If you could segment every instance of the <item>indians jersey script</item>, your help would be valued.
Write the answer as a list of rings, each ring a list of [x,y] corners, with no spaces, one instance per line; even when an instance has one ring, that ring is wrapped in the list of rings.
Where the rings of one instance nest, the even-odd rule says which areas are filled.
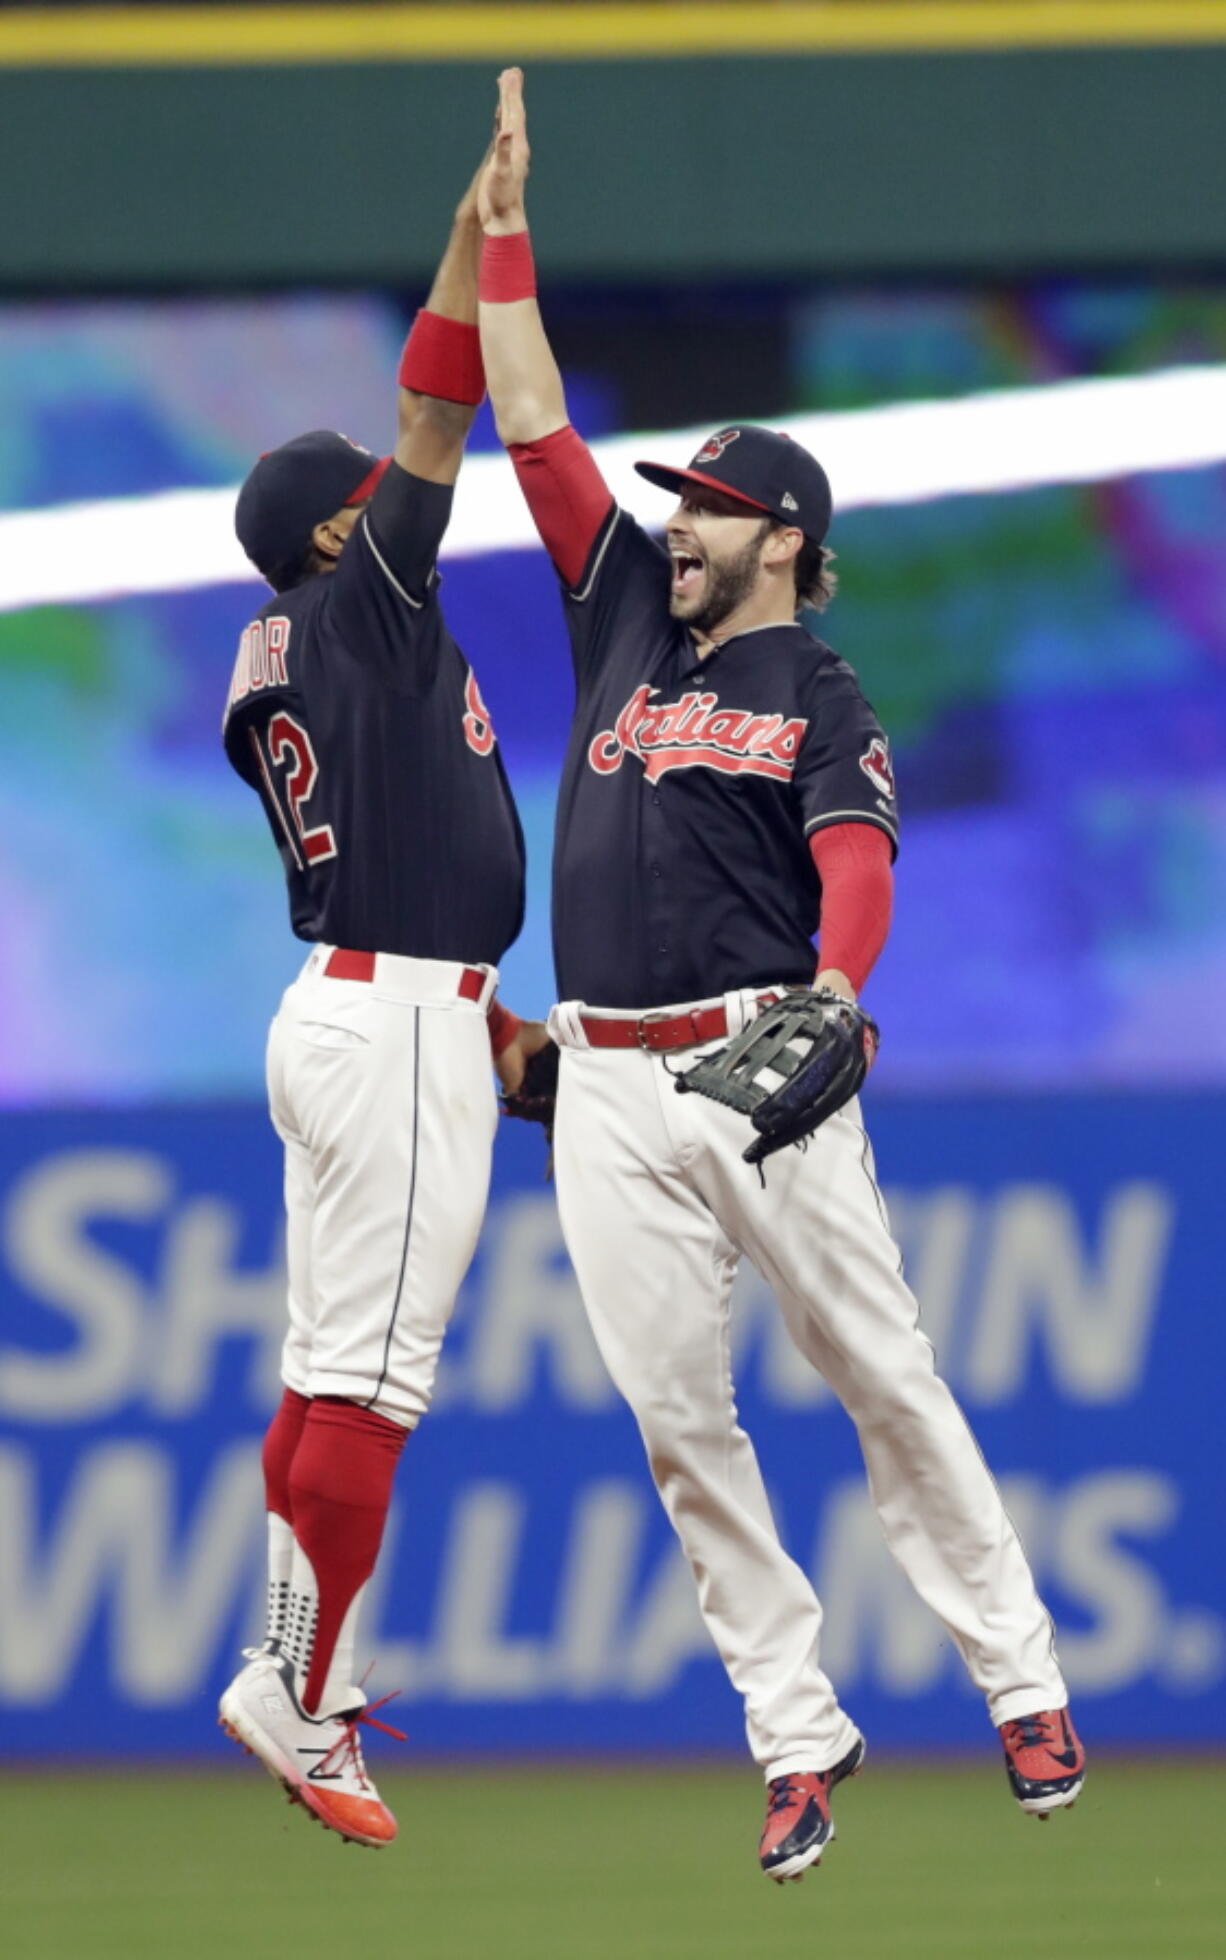
[[[451,490],[411,476],[392,462],[331,573],[316,575],[272,598],[242,634],[224,719],[225,749],[234,768],[260,795],[286,870],[293,930],[303,939],[422,958],[497,964],[520,930],[524,898],[524,854],[521,830],[490,720],[475,677],[442,620],[435,561],[451,508]]]
[[[554,937],[560,996],[608,1007],[651,1007],[705,998],[759,983],[812,981],[820,888],[807,839],[818,828],[847,821],[875,824],[897,845],[897,805],[888,744],[851,668],[798,624],[774,625],[739,634],[699,659],[689,629],[669,616],[669,556],[625,512],[615,511],[595,547],[582,585],[565,600],[579,695],[560,795],[554,867]]]

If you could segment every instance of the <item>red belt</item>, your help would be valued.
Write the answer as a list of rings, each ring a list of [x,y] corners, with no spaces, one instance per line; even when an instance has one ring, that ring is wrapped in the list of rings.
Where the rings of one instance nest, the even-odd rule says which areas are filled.
[[[638,1049],[658,1053],[687,1047],[725,1036],[729,1033],[727,1014],[724,1003],[672,1013],[660,1011],[622,1018],[580,1015],[580,1022],[590,1045],[597,1048]],[[769,991],[756,997],[759,1005],[769,1005],[780,997],[777,992]]]
[[[373,982],[378,955],[370,952],[337,948],[331,952],[323,970],[325,976],[350,981]],[[480,969],[463,967],[457,985],[457,997],[475,1002],[479,1001],[486,986],[488,976]]]

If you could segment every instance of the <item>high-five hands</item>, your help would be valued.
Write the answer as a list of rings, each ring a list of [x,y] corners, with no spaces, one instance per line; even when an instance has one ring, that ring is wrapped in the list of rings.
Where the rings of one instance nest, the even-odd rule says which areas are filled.
[[[480,223],[478,203],[481,183],[493,154],[493,137],[490,142],[456,210],[456,220],[475,225]]]
[[[499,98],[494,143],[479,184],[478,208],[482,226],[487,233],[506,235],[525,229],[524,191],[530,160],[523,95],[522,69],[511,67],[499,75]]]

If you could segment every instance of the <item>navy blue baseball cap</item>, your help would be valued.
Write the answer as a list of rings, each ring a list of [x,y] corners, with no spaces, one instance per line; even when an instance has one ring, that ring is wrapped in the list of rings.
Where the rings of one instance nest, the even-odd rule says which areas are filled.
[[[236,503],[235,528],[240,544],[255,566],[274,588],[282,591],[298,575],[315,527],[345,506],[360,503],[370,496],[390,462],[338,432],[318,430],[301,435],[262,455],[243,483]]]
[[[645,461],[634,464],[637,472],[653,484],[680,494],[687,482],[701,484],[735,498],[785,524],[798,527],[814,544],[823,542],[832,517],[832,494],[826,473],[810,453],[785,434],[750,425],[727,427],[707,439],[684,469]]]

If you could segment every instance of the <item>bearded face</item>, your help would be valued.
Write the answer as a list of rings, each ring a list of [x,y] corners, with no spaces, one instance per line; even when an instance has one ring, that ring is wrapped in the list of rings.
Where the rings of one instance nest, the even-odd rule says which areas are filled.
[[[667,526],[667,539],[672,565],[670,614],[688,625],[696,634],[709,636],[744,605],[760,579],[762,542],[773,527],[771,519],[747,511],[744,502],[701,488],[683,497]]]

